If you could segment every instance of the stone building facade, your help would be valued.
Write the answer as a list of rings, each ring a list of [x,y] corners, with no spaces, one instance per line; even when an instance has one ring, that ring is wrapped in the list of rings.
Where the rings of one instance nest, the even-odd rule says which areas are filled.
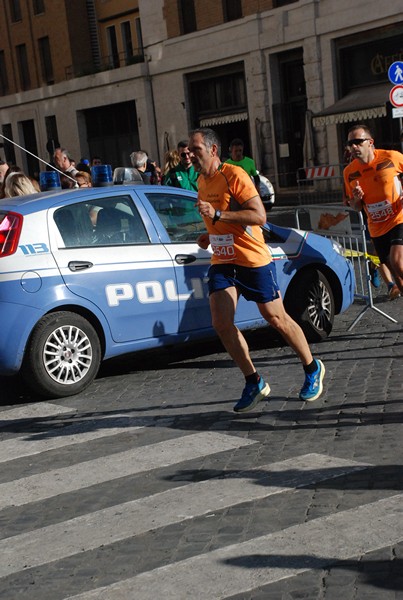
[[[114,166],[128,165],[130,151],[140,148],[162,164],[165,150],[174,147],[195,126],[212,126],[221,136],[223,157],[232,137],[241,137],[260,169],[281,188],[294,187],[299,168],[315,164],[340,164],[347,131],[352,122],[364,121],[373,128],[377,146],[400,149],[401,118],[394,118],[389,99],[388,67],[394,61],[403,59],[403,20],[400,0],[387,2],[334,0],[143,0],[0,0],[0,7],[7,18],[0,23],[0,133],[48,161],[56,144],[67,147],[75,159],[96,154]],[[0,153],[33,173],[42,167],[31,156],[4,140]]]

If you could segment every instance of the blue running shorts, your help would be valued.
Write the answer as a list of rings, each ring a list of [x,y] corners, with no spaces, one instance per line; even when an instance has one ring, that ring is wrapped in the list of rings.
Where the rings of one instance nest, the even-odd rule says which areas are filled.
[[[233,286],[236,287],[240,294],[244,296],[246,300],[253,301],[257,303],[264,303],[272,301],[280,297],[279,292],[274,265],[272,261],[270,264],[260,267],[255,268],[224,264],[220,265],[216,264],[211,266],[208,273],[208,285],[210,294]]]

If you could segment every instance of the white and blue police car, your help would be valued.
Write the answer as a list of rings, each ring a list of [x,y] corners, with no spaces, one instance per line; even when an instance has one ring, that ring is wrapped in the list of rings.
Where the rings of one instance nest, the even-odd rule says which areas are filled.
[[[162,186],[116,186],[44,192],[43,194],[0,200],[0,376],[20,374],[35,393],[48,398],[63,397],[79,393],[93,381],[103,360],[140,350],[183,343],[215,335],[211,325],[206,279],[211,252],[199,248],[196,241],[205,226],[195,206],[196,193]],[[319,341],[330,333],[335,315],[346,310],[354,300],[354,270],[336,243],[316,234],[267,224],[264,231],[275,262],[278,280],[287,310],[302,327],[309,341]],[[241,299],[236,314],[236,325],[243,330],[267,326],[254,304]]]

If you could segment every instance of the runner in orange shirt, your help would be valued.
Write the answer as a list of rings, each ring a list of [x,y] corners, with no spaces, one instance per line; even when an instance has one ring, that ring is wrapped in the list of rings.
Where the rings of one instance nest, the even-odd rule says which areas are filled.
[[[352,161],[344,170],[344,186],[348,204],[356,211],[365,210],[368,218],[368,230],[381,263],[385,263],[390,269],[401,294],[403,294],[403,191],[400,177],[403,172],[403,154],[396,151],[391,151],[375,149],[372,135],[368,127],[364,125],[358,124],[349,129],[347,145],[351,149]]]
[[[234,323],[236,305],[241,294],[248,300],[256,302],[261,314],[283,337],[300,358],[305,372],[305,381],[300,393],[301,400],[313,401],[322,394],[325,368],[321,361],[313,358],[302,329],[285,311],[277,283],[274,265],[260,227],[266,223],[266,213],[261,200],[251,179],[242,168],[220,162],[220,142],[214,131],[208,128],[191,131],[189,146],[193,166],[199,174],[198,200],[197,205],[206,225],[207,233],[200,235],[198,245],[206,250],[210,243],[213,251],[212,264],[209,270],[209,297],[213,325],[226,349],[245,377],[245,386],[241,398],[234,407],[235,412],[245,412],[254,408],[260,400],[270,395],[270,387],[256,371],[250,356],[246,340]]]

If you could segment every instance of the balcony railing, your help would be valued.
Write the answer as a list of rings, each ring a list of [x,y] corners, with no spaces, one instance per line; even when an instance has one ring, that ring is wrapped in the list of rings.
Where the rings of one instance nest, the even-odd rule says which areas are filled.
[[[92,62],[83,63],[75,65],[71,65],[65,68],[65,74],[66,80],[115,69],[139,63],[144,62],[144,54],[141,48],[138,48],[132,55],[125,52],[121,52],[115,55],[111,55],[100,57],[96,64],[92,60]]]

